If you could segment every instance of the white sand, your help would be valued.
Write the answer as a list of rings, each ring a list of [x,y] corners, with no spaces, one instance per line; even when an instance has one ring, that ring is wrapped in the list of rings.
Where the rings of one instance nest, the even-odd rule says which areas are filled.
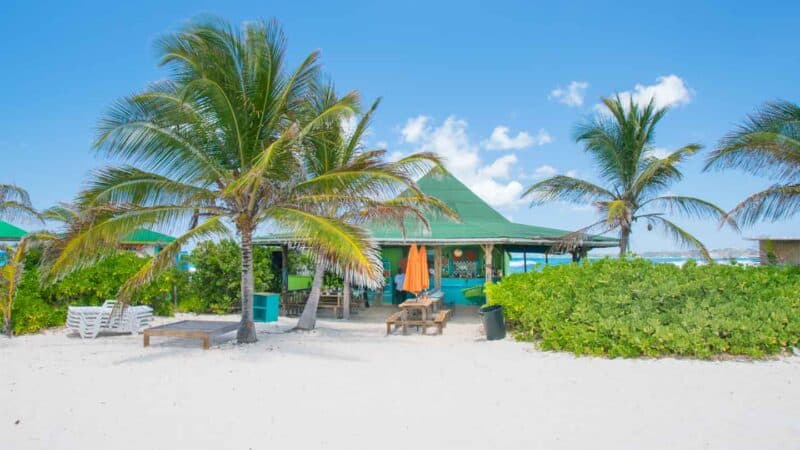
[[[376,320],[388,311],[375,309],[352,322],[320,320],[320,330],[312,334],[275,334],[295,323],[283,317],[278,325],[260,326],[259,343],[245,347],[226,343],[204,352],[198,342],[153,338],[153,347],[143,349],[141,336],[102,336],[92,342],[66,336],[64,330],[0,341],[0,449],[349,449],[530,449],[534,448],[683,449],[784,449],[800,447],[800,357],[761,362],[707,362],[683,360],[609,360],[535,351],[530,344],[506,341],[488,342],[481,339],[477,319],[471,314],[460,314],[442,336],[384,336],[384,327]]]

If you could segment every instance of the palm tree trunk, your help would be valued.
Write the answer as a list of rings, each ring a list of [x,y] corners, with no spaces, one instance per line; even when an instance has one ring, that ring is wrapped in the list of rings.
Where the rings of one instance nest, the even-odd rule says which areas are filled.
[[[630,228],[623,225],[620,229],[620,235],[619,246],[620,250],[619,254],[620,258],[625,256],[628,252],[630,236],[631,232]]]
[[[349,273],[346,273],[344,277],[343,290],[342,294],[343,298],[343,307],[342,318],[346,320],[350,319],[350,309],[352,292]]]
[[[252,249],[252,229],[248,226],[242,226],[239,230],[241,234],[241,262],[242,266],[241,275],[241,319],[240,326],[237,332],[237,341],[240,343],[253,343],[257,341],[255,326],[253,320],[253,303],[254,283]]]
[[[6,334],[9,338],[13,337],[13,328],[11,316],[12,316],[13,299],[14,293],[6,292],[5,294],[5,298],[1,299],[0,301],[5,301],[6,303],[4,306],[2,313],[3,313],[3,325],[2,332]]]
[[[3,323],[3,330],[5,334],[6,334],[8,338],[12,338],[13,336],[13,327],[12,325],[10,316],[5,316],[4,314]]]
[[[315,328],[317,312],[322,287],[324,280],[325,266],[324,262],[319,261],[316,266],[311,290],[306,304],[296,327],[297,329],[306,330],[311,330]]]

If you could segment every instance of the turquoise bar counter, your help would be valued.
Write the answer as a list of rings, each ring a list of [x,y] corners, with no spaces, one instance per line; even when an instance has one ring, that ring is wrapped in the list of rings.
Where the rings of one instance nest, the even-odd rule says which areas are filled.
[[[453,303],[457,305],[472,305],[475,304],[471,302],[464,297],[461,291],[466,288],[485,284],[485,278],[446,278],[442,277],[442,290],[444,293],[444,303]]]

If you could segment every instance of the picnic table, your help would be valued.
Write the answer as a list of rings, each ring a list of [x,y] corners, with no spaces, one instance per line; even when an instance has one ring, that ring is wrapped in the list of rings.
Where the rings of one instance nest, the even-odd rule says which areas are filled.
[[[239,322],[215,321],[187,320],[177,322],[149,328],[144,331],[144,347],[150,346],[150,336],[156,336],[186,338],[203,340],[203,349],[209,349],[211,337],[221,335],[235,330],[240,326]]]
[[[428,320],[428,316],[432,314],[440,301],[436,299],[423,297],[411,300],[407,300],[397,306],[403,310],[409,311],[409,315],[415,316],[418,313],[423,321]]]

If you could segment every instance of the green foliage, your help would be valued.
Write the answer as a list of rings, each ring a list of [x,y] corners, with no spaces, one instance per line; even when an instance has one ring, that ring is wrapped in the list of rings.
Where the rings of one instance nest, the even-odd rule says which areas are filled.
[[[33,268],[25,271],[16,295],[12,317],[12,321],[14,334],[24,334],[33,333],[45,328],[63,325],[66,319],[66,306],[55,306],[49,303],[43,298],[39,285],[39,269]]]
[[[54,305],[99,305],[108,299],[114,299],[123,283],[135,274],[149,259],[140,257],[130,252],[120,252],[89,267],[72,273],[53,285],[45,288],[42,295],[45,300]],[[174,279],[179,284],[183,283],[178,279],[182,276],[175,268],[166,272],[157,279],[137,292],[133,299],[132,304],[141,304],[153,306],[156,315],[172,315],[172,284]]]
[[[145,265],[149,259],[141,258],[130,252],[121,252],[84,269],[72,273],[56,283],[43,288],[39,282],[39,253],[31,252],[26,260],[26,271],[17,293],[13,317],[14,331],[20,334],[36,332],[44,328],[64,325],[67,305],[99,305],[108,299],[114,299],[125,282]],[[173,268],[166,271],[155,280],[136,291],[132,303],[151,305],[156,315],[173,315],[173,293],[177,294],[180,311],[223,314],[238,310],[240,303],[241,256],[238,244],[230,239],[219,242],[201,242],[189,258],[198,270],[193,274]],[[262,247],[254,247],[254,271],[256,291],[276,291],[281,278],[273,274],[269,249]]]
[[[226,314],[240,309],[241,287],[241,251],[239,245],[230,239],[217,242],[209,241],[202,242],[192,251],[191,260],[197,270],[191,277],[191,284],[185,296],[179,295],[179,310],[188,312]],[[255,292],[277,290],[280,277],[273,274],[270,256],[271,250],[257,245],[253,250],[254,284]]]
[[[542,271],[513,275],[496,284],[487,286],[489,304],[502,304],[507,319],[518,338],[537,341],[541,349],[573,352],[579,355],[600,355],[614,357],[664,356],[669,355],[709,358],[727,354],[757,357],[778,353],[800,343],[800,267],[751,267],[720,265],[697,266],[693,261],[680,267],[668,264],[654,264],[644,259],[606,260],[595,262],[545,267]]]

